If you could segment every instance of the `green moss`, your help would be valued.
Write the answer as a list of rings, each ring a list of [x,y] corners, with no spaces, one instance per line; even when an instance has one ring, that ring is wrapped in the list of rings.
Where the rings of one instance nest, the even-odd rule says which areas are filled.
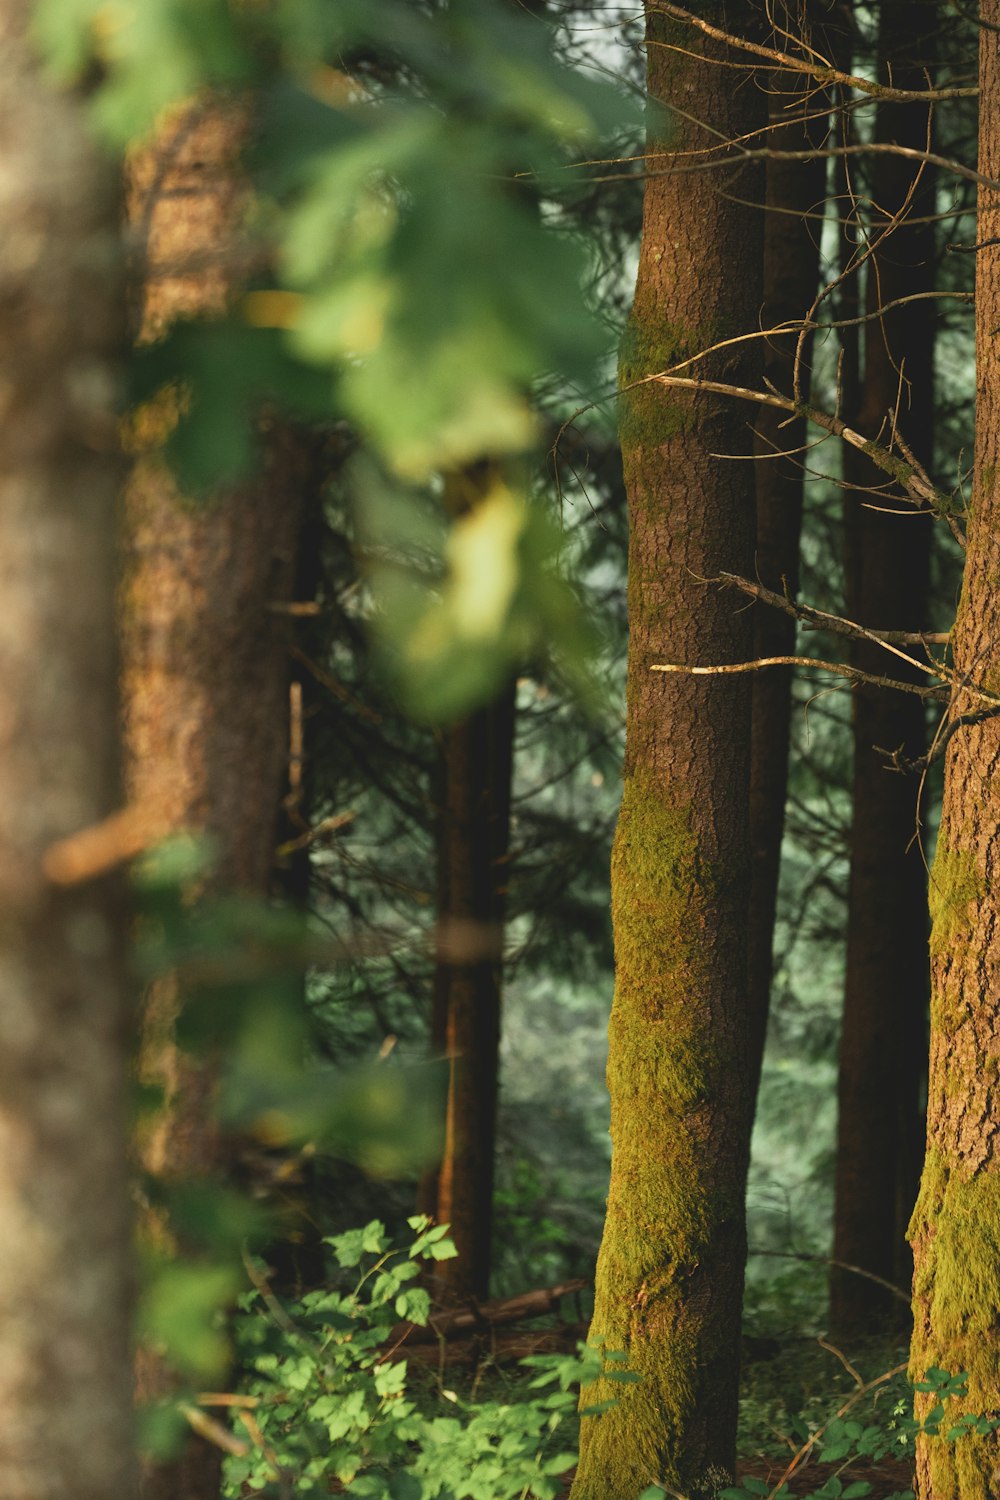
[[[701,856],[689,806],[672,803],[660,777],[645,772],[627,777],[612,859],[612,890],[617,969],[608,1062],[614,1152],[606,1224],[598,1267],[592,1333],[610,1349],[624,1350],[641,1381],[625,1387],[602,1381],[585,1393],[584,1404],[616,1397],[617,1407],[596,1421],[585,1419],[575,1500],[618,1500],[639,1492],[656,1478],[687,1496],[712,1493],[718,1484],[705,1410],[717,1402],[734,1364],[724,1309],[692,1309],[695,1288],[704,1288],[742,1222],[740,1184],[709,1179],[704,1158],[704,1120],[725,1067],[706,1021],[703,935],[713,919],[717,881]],[[738,1327],[738,1301],[731,1312]]]
[[[967,1174],[951,1166],[938,1149],[927,1154],[918,1201],[909,1232],[920,1249],[914,1285],[915,1329],[909,1374],[919,1381],[931,1366],[968,1374],[968,1395],[948,1401],[944,1428],[965,1412],[1000,1417],[1000,1226],[1000,1174],[988,1170]],[[923,1439],[933,1479],[933,1500],[992,1500],[1000,1487],[1000,1444],[996,1436],[965,1435],[952,1445],[942,1437]],[[932,1397],[918,1396],[917,1415],[925,1413]]]
[[[968,936],[970,928],[970,909],[985,895],[985,882],[972,853],[960,848],[949,848],[939,844],[930,874],[929,885],[929,899],[932,924],[930,943],[931,953],[938,954],[956,945]]]
[[[706,330],[685,330],[652,315],[646,318],[631,317],[624,334],[619,356],[619,430],[623,448],[643,448],[664,442],[692,426],[691,402],[689,393],[678,393],[648,377],[664,371],[707,346],[712,341]]]

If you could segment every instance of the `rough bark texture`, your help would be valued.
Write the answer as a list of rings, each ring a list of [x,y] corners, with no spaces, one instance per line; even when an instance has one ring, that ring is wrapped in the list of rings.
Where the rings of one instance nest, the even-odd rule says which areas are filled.
[[[7,1500],[103,1500],[134,1495],[129,1369],[130,1231],[126,1144],[127,1054],[131,1019],[121,940],[126,910],[117,884],[106,880],[60,890],[46,881],[42,860],[50,845],[106,817],[120,803],[114,643],[115,504],[118,485],[114,361],[124,342],[114,179],[89,137],[81,103],[50,89],[26,43],[30,5],[6,0],[0,7],[0,395],[0,910],[0,990],[4,999],[0,1057],[0,1313],[3,1329],[0,1387],[0,1487]]]
[[[219,888],[265,894],[273,863],[279,799],[288,747],[287,624],[269,606],[288,599],[293,581],[303,462],[290,436],[275,430],[269,438],[265,472],[258,482],[207,501],[193,502],[180,496],[156,452],[139,458],[126,492],[126,575],[121,599],[127,783],[130,798],[159,830],[207,833],[214,849],[213,880]],[[129,218],[138,247],[139,338],[156,339],[177,316],[215,315],[224,309],[233,283],[232,247],[244,196],[237,158],[247,125],[240,106],[199,103],[183,111],[130,165]],[[166,1090],[168,1102],[143,1148],[146,1168],[167,1178],[210,1173],[225,1166],[225,1152],[212,1121],[213,1069],[183,1061],[171,1041],[176,1002],[174,986],[163,981],[148,996],[143,1033],[143,1073]],[[145,1500],[215,1500],[220,1454],[199,1439],[177,1463],[150,1470],[144,1477]],[[148,1400],[166,1389],[166,1372],[148,1350],[137,1367],[140,1399]]]
[[[968,1400],[949,1404],[949,1417],[963,1409],[995,1416],[1000,1409],[1000,1144],[1000,882],[1000,718],[956,732],[948,748],[941,827],[931,878],[931,1035],[926,1160],[909,1236],[914,1254],[914,1328],[910,1372],[919,1379],[930,1365],[969,1373]],[[965,575],[953,638],[956,671],[995,692],[1000,686],[1000,425],[1000,195],[980,188],[976,276],[977,392],[975,467]],[[992,1436],[964,1438],[953,1446],[932,1438],[919,1444],[917,1475],[919,1500],[986,1500],[1000,1491],[1000,1441]],[[994,179],[1000,176],[1000,0],[984,0],[980,33],[980,171]],[[954,712],[975,708],[968,693],[961,694]]]
[[[877,746],[915,758],[926,749],[925,713],[919,698],[860,687],[853,699],[854,770],[845,993],[839,1067],[834,1258],[906,1287],[912,1273],[905,1234],[919,1179],[923,1123],[920,1116],[928,991],[926,881],[922,850],[916,837],[919,782],[889,771]],[[885,493],[879,473],[862,460],[856,480],[877,490],[848,495],[851,535],[848,610],[850,617],[871,628],[927,629],[931,520]],[[891,410],[909,447],[926,466],[933,463],[934,303],[918,300],[865,325],[864,370],[858,425],[862,432],[889,440]],[[932,288],[935,274],[933,226],[909,221],[934,212],[933,180],[904,159],[882,156],[873,171],[873,199],[877,205],[868,275],[868,311]],[[935,6],[892,0],[881,5],[879,45],[883,71],[899,87],[923,87],[937,20]],[[903,1305],[876,1284],[835,1267],[831,1276],[830,1324],[838,1335],[864,1331],[898,1313]],[[877,137],[915,149],[926,149],[928,122],[926,107],[882,104],[877,116]],[[876,673],[887,671],[888,656],[876,646],[863,644],[852,655],[859,668]],[[927,680],[896,658],[891,671],[908,680]]]
[[[682,396],[634,381],[756,325],[761,301],[761,213],[739,200],[759,201],[764,185],[752,175],[669,175],[670,153],[697,150],[719,138],[694,122],[735,138],[763,124],[764,94],[755,79],[703,60],[699,34],[668,21],[650,4],[647,16],[650,97],[679,107],[666,128],[653,122],[648,159],[664,174],[647,179],[637,288],[622,364],[622,447],[630,508],[628,718],[623,798],[612,858],[612,897],[617,973],[608,1064],[613,1154],[606,1223],[597,1270],[592,1337],[626,1354],[641,1383],[625,1386],[600,1381],[584,1401],[617,1396],[617,1406],[598,1419],[584,1418],[574,1500],[625,1500],[655,1480],[688,1497],[710,1494],[733,1466],[745,1236],[744,1197],[751,1111],[747,1071],[747,945],[750,692],[748,679],[655,674],[653,663],[713,664],[748,658],[752,651],[752,619],[732,593],[704,584],[722,570],[753,570],[754,508],[753,466],[718,456],[748,452],[753,441],[744,415],[713,396]],[[759,377],[744,344],[699,364],[706,373],[747,385]],[[727,6],[724,21],[734,29],[748,26],[750,8]]]
[[[449,1061],[444,1154],[435,1179],[434,1217],[449,1224],[459,1257],[435,1266],[435,1278],[445,1296],[487,1298],[489,1290],[502,979],[502,942],[506,895],[516,689],[512,682],[497,701],[443,735],[443,778],[439,856],[440,937],[435,979],[434,1043]]]
[[[751,1086],[756,1096],[768,1018],[779,869],[788,778],[792,668],[778,668],[755,674],[752,684],[752,736],[750,811],[752,867],[749,937],[750,1052]],[[764,233],[764,298],[761,323],[767,328],[804,319],[813,301],[818,285],[820,220],[807,215],[822,214],[827,163],[819,157],[809,162],[772,161],[767,164],[767,210]],[[806,440],[806,423],[770,408],[762,408],[757,424],[755,577],[769,588],[795,596],[798,586],[805,455],[799,452]],[[814,84],[778,71],[770,77],[769,140],[776,150],[802,150],[821,143],[827,123]],[[794,654],[795,621],[778,611],[759,605],[755,612],[754,656],[763,657]],[[764,358],[765,377],[777,389],[791,397],[798,334],[768,337]],[[811,338],[804,347],[799,379],[802,399],[809,400]],[[797,18],[785,17],[785,26],[792,36],[803,29]],[[821,8],[814,3],[809,19]]]

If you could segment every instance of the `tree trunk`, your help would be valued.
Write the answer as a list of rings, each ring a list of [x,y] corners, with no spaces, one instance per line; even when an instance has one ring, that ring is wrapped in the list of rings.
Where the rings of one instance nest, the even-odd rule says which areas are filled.
[[[125,341],[113,173],[90,140],[81,102],[50,88],[27,43],[31,7],[20,0],[3,0],[0,10],[0,223],[0,294],[4,331],[0,352],[0,677],[4,718],[0,762],[0,882],[3,1033],[0,1060],[0,1293],[3,1307],[3,1355],[0,1361],[0,1486],[7,1500],[103,1500],[134,1495],[129,1352],[131,1245],[127,1159],[127,1063],[130,1011],[122,938],[127,913],[117,880],[59,884],[45,856],[52,845],[102,820],[120,804],[114,627],[115,515],[119,478],[114,361]]]
[[[655,1480],[689,1497],[711,1494],[733,1466],[745,1239],[744,1199],[751,1112],[747,1063],[750,691],[748,677],[707,678],[654,673],[654,663],[714,664],[748,659],[753,650],[751,617],[730,593],[705,584],[722,570],[753,572],[754,482],[751,463],[725,460],[751,447],[745,415],[711,394],[681,395],[640,380],[718,341],[756,327],[761,303],[761,233],[760,182],[748,172],[670,175],[672,156],[752,132],[763,124],[763,93],[750,78],[734,89],[723,49],[660,14],[652,2],[646,10],[650,100],[680,106],[673,119],[651,125],[638,280],[622,364],[622,448],[630,508],[628,710],[623,798],[612,858],[612,898],[617,977],[608,1039],[613,1153],[606,1223],[597,1269],[592,1337],[625,1352],[639,1384],[597,1383],[584,1400],[618,1398],[606,1415],[584,1419],[574,1500],[624,1500]],[[741,345],[699,363],[699,373],[745,385],[755,380],[753,345]],[[729,6],[724,23],[739,29],[750,8]],[[724,12],[713,5],[704,16],[718,23]]]
[[[969,1373],[968,1399],[949,1404],[949,1421],[962,1409],[994,1416],[1000,1408],[1000,1255],[1000,1164],[998,1059],[1000,1055],[1000,892],[997,875],[1000,848],[1000,717],[956,731],[948,746],[941,825],[931,877],[931,1033],[926,1154],[919,1197],[909,1231],[915,1262],[911,1372],[918,1380],[931,1365]],[[975,465],[964,582],[952,641],[957,678],[996,690],[1000,669],[1000,493],[995,480],[1000,462],[1000,198],[992,189],[979,188],[976,279],[977,399]],[[920,1500],[974,1500],[997,1494],[1000,1446],[996,1435],[963,1438],[953,1446],[940,1439],[923,1439],[918,1446],[917,1484]],[[985,0],[981,8],[979,171],[993,180],[1000,175],[1000,0]],[[983,705],[967,689],[959,695],[951,713],[971,712]],[[934,1402],[926,1396],[918,1398],[918,1412]]]
[[[914,696],[858,686],[853,699],[854,770],[845,993],[839,1068],[834,1257],[904,1287],[912,1274],[905,1234],[919,1178],[922,1125],[920,1111],[928,989],[926,879],[917,829],[919,782],[889,771],[877,746],[915,758],[926,749],[925,708]],[[848,494],[852,558],[849,617],[869,627],[919,630],[927,626],[931,518],[884,493],[883,477],[864,461],[856,478],[876,490]],[[862,432],[887,440],[894,411],[898,430],[924,465],[933,464],[933,303],[917,300],[866,323],[864,342],[865,365],[858,425]],[[877,247],[868,264],[868,310],[933,289],[934,228],[910,220],[934,213],[933,179],[898,157],[882,156],[873,170],[873,199],[881,211],[871,229]],[[914,6],[906,0],[885,0],[880,9],[879,47],[882,71],[898,87],[923,88],[930,59],[925,25],[914,29]],[[831,1277],[831,1326],[838,1335],[860,1332],[899,1314],[900,1303],[878,1285],[834,1266]],[[926,147],[928,116],[922,105],[882,104],[877,115],[877,138],[922,151]],[[879,647],[862,643],[852,656],[857,666],[874,674],[887,671],[887,655]],[[926,681],[925,676],[896,659],[891,670],[907,680]],[[921,7],[927,30],[933,30],[934,8]]]
[[[759,1084],[770,1000],[777,893],[788,778],[792,668],[779,668],[755,674],[752,684],[752,734],[750,812],[752,872],[749,930],[750,1064],[753,1097]],[[811,161],[770,161],[767,165],[767,209],[764,232],[764,296],[762,324],[766,329],[804,319],[815,298],[818,282],[821,220],[807,216],[824,212],[826,161],[819,155]],[[804,481],[806,423],[765,406],[758,417],[756,480],[757,528],[755,578],[777,592],[797,593]],[[813,82],[777,71],[770,78],[769,142],[777,150],[802,150],[821,145],[827,123]],[[794,654],[795,620],[762,604],[755,611],[754,657]],[[791,396],[798,334],[768,337],[764,357],[765,378],[783,394]],[[812,338],[806,340],[799,380],[803,398],[808,401]],[[796,23],[790,16],[785,22],[793,35]]]
[[[459,1257],[435,1265],[435,1277],[447,1297],[488,1297],[491,1263],[492,1211],[499,1059],[503,924],[505,915],[516,689],[513,681],[495,702],[444,733],[441,823],[439,838],[439,946],[435,976],[434,1046],[448,1058],[449,1070],[444,1151],[440,1169],[433,1175],[434,1217],[449,1224]]]
[[[155,452],[137,462],[126,495],[127,565],[122,604],[123,675],[129,798],[159,830],[205,833],[213,848],[212,880],[218,888],[266,894],[272,869],[281,786],[287,758],[287,627],[269,606],[288,599],[293,581],[303,464],[289,435],[273,430],[260,481],[204,503],[183,499]],[[216,315],[225,308],[232,284],[232,239],[244,196],[237,162],[247,123],[242,107],[201,102],[188,108],[130,163],[129,214],[141,250],[141,340],[155,339],[177,316]],[[172,983],[163,980],[149,994],[143,1026],[142,1068],[146,1078],[166,1089],[167,1103],[144,1146],[145,1168],[168,1179],[208,1174],[225,1168],[225,1153],[213,1120],[214,1069],[181,1057],[172,1041],[177,997]],[[219,1452],[198,1438],[178,1462],[150,1469],[143,1480],[145,1500],[213,1500],[218,1491]],[[138,1366],[139,1399],[150,1400],[170,1388],[163,1364],[146,1350]],[[146,1224],[146,1233],[162,1234],[162,1226]]]

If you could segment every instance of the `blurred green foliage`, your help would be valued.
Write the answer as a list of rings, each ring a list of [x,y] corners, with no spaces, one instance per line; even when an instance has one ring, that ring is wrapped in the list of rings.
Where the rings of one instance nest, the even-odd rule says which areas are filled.
[[[451,0],[447,5],[336,0],[285,0],[231,5],[224,0],[40,0],[35,29],[58,78],[97,78],[92,109],[108,140],[120,146],[151,130],[164,111],[206,90],[237,92],[251,102],[252,136],[245,163],[254,188],[244,233],[263,272],[234,293],[228,317],[193,327],[181,325],[137,358],[136,399],[169,382],[182,394],[181,415],[166,450],[189,491],[240,478],[255,465],[256,414],[281,411],[313,423],[347,419],[361,439],[354,488],[371,558],[372,614],[396,685],[412,713],[443,721],[488,698],[515,662],[544,648],[565,659],[582,685],[593,633],[557,566],[559,534],[533,501],[528,467],[514,461],[537,453],[546,427],[533,393],[543,375],[560,411],[578,388],[594,386],[614,341],[585,291],[595,266],[592,243],[571,211],[585,184],[576,164],[638,118],[622,91],[562,60],[545,13],[502,0]],[[504,468],[474,517],[442,517],[405,551],[400,548],[445,475],[486,459]]]

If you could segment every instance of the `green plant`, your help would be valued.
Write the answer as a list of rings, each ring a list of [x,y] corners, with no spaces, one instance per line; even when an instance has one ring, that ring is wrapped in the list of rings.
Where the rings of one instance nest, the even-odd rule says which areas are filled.
[[[446,1228],[418,1215],[408,1221],[417,1236],[407,1252],[393,1248],[380,1221],[327,1240],[339,1268],[350,1275],[344,1286],[308,1293],[296,1303],[279,1304],[256,1267],[251,1267],[256,1286],[242,1298],[235,1336],[249,1375],[243,1393],[228,1399],[237,1417],[221,1493],[232,1498],[250,1491],[273,1495],[328,1495],[332,1479],[348,1494],[402,1500],[552,1500],[561,1489],[560,1478],[576,1461],[577,1387],[600,1374],[622,1384],[639,1378],[624,1367],[624,1354],[581,1345],[575,1355],[537,1355],[521,1362],[533,1372],[525,1392],[508,1399],[467,1399],[438,1379],[421,1382],[410,1373],[403,1343],[391,1333],[398,1319],[425,1326],[431,1310],[427,1290],[418,1283],[422,1262],[455,1255]],[[594,1415],[613,1403],[587,1410]]]
[[[812,1454],[827,1465],[838,1465],[816,1488],[801,1493],[804,1500],[863,1500],[873,1489],[868,1480],[845,1478],[851,1466],[860,1460],[875,1463],[887,1458],[914,1458],[917,1437],[924,1436],[954,1443],[970,1432],[981,1435],[1000,1429],[1000,1419],[966,1412],[948,1423],[946,1402],[967,1395],[967,1375],[932,1367],[912,1386],[904,1379],[902,1365],[868,1382],[858,1381],[857,1388],[831,1419],[812,1430],[799,1414],[791,1414],[786,1423],[790,1435],[801,1444],[787,1470],[786,1477]],[[773,1487],[753,1476],[745,1476],[741,1482],[718,1491],[718,1500],[785,1500],[791,1492],[786,1482]],[[861,1399],[877,1391],[889,1395],[891,1400],[873,1408],[866,1421],[850,1414]],[[913,1392],[933,1395],[934,1403],[921,1420],[913,1416]],[[887,1500],[914,1500],[910,1489],[889,1496]]]

